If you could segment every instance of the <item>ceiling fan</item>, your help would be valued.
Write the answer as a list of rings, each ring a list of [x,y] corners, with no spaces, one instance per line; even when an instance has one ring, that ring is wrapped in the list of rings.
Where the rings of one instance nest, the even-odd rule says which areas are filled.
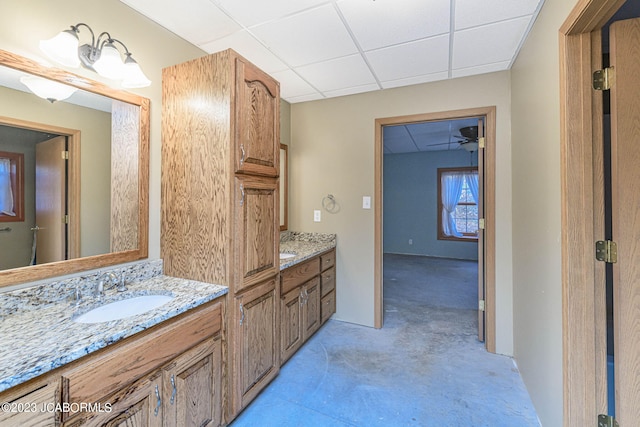
[[[467,126],[459,129],[460,135],[454,136],[459,141],[453,141],[430,145],[433,146],[446,145],[457,142],[459,144],[458,148],[463,148],[469,152],[475,152],[478,148],[478,126]]]

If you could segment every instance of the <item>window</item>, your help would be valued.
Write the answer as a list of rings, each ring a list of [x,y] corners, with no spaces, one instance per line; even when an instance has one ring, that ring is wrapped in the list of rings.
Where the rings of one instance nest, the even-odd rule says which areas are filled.
[[[24,221],[24,154],[0,151],[0,222],[19,222]]]
[[[478,232],[478,171],[477,167],[468,167],[464,168],[438,168],[438,240],[477,240]]]

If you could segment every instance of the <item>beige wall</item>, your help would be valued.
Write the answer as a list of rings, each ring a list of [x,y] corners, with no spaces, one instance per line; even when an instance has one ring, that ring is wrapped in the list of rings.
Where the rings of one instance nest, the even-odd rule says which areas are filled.
[[[338,291],[336,317],[343,320],[370,326],[374,325],[374,210],[362,210],[362,196],[374,194],[374,120],[378,118],[488,106],[497,106],[496,234],[497,352],[505,354],[512,354],[511,178],[510,83],[510,72],[495,73],[344,97],[291,105],[290,190],[290,229],[304,231],[338,233],[337,272]],[[333,194],[341,208],[335,215],[322,210],[322,223],[313,222],[313,209],[321,209],[322,197]]]
[[[561,280],[560,153],[559,47],[558,30],[576,1],[547,0],[512,69],[513,252],[514,288],[514,353],[522,375],[543,425],[548,426],[560,425],[563,413],[562,378],[562,305]]]
[[[42,58],[38,45],[39,40],[51,38],[60,31],[80,22],[88,23],[96,32],[108,31],[114,37],[124,42],[153,83],[149,88],[130,90],[151,99],[150,171],[150,203],[149,254],[150,258],[158,258],[160,254],[159,244],[160,238],[160,179],[161,119],[161,71],[164,67],[188,60],[206,54],[201,50],[157,25],[117,0],[90,1],[74,0],[55,1],[41,0],[18,1],[0,0],[0,48],[33,58]],[[78,69],[73,72],[110,84],[114,83],[106,79],[100,79],[97,74],[83,69]]]

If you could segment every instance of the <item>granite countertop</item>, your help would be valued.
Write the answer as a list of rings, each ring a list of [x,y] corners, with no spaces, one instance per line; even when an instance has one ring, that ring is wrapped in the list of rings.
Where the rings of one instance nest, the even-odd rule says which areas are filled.
[[[281,233],[280,244],[280,253],[293,254],[293,257],[280,260],[280,269],[281,271],[292,266],[330,250],[336,248],[336,234],[316,233],[307,233],[301,232],[287,231]]]
[[[171,277],[162,275],[162,260],[149,261],[151,271],[146,267],[132,266],[136,270],[132,276],[125,266],[115,274],[126,273],[128,291],[118,293],[114,290],[107,290],[101,302],[91,295],[99,273],[92,277],[81,277],[11,292],[0,294],[0,318],[2,330],[0,342],[0,392],[43,374],[189,310],[228,293],[228,287]],[[73,319],[97,306],[117,300],[148,294],[172,295],[173,299],[161,306],[142,314],[100,323],[77,323]],[[75,302],[76,288],[81,295],[80,302]]]

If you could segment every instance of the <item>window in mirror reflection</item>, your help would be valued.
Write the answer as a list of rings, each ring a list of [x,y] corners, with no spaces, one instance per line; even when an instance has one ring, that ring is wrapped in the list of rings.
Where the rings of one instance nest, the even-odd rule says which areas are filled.
[[[24,195],[23,191],[24,179],[24,154],[4,151],[0,151],[0,222],[15,222],[24,221]]]

